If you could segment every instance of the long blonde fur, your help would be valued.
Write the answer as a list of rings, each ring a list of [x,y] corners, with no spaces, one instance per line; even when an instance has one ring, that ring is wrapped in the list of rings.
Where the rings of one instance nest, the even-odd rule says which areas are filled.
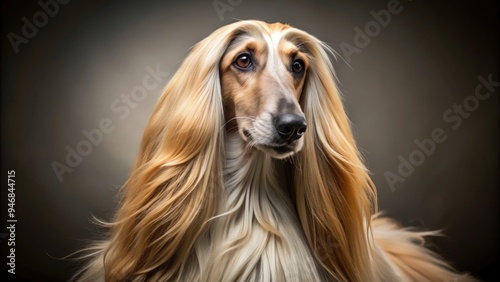
[[[110,239],[89,249],[90,263],[77,275],[79,281],[381,281],[433,281],[463,278],[433,253],[423,247],[423,234],[401,229],[389,220],[371,217],[377,212],[376,191],[359,154],[336,84],[330,57],[333,53],[328,46],[309,34],[286,25],[271,25],[258,21],[242,21],[218,29],[195,46],[171,80],[158,102],[146,127],[138,156],[129,178],[122,189],[122,201],[114,221],[109,223]],[[308,124],[303,149],[287,161],[279,161],[245,144],[237,134],[226,131],[225,107],[221,91],[219,63],[232,40],[241,33],[281,32],[283,37],[300,47],[311,60],[300,102]]]

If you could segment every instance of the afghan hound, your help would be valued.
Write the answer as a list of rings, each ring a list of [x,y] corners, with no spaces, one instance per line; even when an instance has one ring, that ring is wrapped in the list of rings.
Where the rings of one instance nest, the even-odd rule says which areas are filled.
[[[391,220],[377,216],[376,191],[360,156],[337,87],[331,60],[335,55],[330,47],[310,34],[285,24],[271,24],[252,20],[233,23],[218,29],[194,46],[161,95],[145,129],[137,158],[130,175],[122,189],[121,203],[113,221],[108,224],[110,238],[87,249],[88,262],[76,276],[79,281],[358,281],[455,281],[473,279],[458,273],[438,256],[424,246],[424,237],[434,232],[415,232],[401,227]]]

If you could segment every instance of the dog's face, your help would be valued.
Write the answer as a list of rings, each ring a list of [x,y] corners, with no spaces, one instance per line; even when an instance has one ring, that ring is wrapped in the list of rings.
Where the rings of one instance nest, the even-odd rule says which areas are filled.
[[[230,127],[236,125],[241,138],[250,146],[269,154],[273,157],[281,159],[292,155],[301,150],[304,142],[302,136],[306,130],[307,124],[299,103],[308,67],[308,58],[297,46],[282,36],[280,31],[268,31],[256,34],[244,33],[236,37],[229,46],[220,64],[222,93],[225,106],[226,116]]]

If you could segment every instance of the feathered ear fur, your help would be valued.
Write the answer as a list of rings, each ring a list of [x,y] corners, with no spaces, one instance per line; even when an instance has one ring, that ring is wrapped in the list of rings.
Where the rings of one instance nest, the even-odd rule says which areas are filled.
[[[115,220],[111,225],[111,239],[104,253],[104,265],[107,281],[119,281],[146,274],[150,277],[160,275],[165,281],[174,278],[190,254],[197,239],[207,228],[207,221],[214,216],[217,209],[216,195],[222,188],[223,122],[224,117],[219,76],[219,62],[233,36],[234,26],[228,26],[216,31],[195,46],[166,88],[151,116],[144,133],[138,157],[128,180],[123,188],[123,199]]]
[[[309,55],[310,65],[307,74],[305,87],[300,101],[309,126],[304,136],[305,141],[303,150],[297,155],[299,166],[294,170],[296,204],[302,226],[311,247],[317,258],[330,273],[340,281],[369,281],[371,276],[370,255],[367,236],[367,230],[372,209],[376,206],[376,198],[373,185],[362,162],[351,132],[349,121],[345,113],[341,99],[334,80],[335,76],[328,52],[334,54],[328,46],[315,38],[301,31],[293,29],[287,36]]]

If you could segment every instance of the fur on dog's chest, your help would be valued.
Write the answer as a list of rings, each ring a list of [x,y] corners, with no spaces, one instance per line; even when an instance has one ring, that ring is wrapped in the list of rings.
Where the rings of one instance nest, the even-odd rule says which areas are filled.
[[[263,154],[255,154],[249,157],[242,146],[236,139],[227,138],[226,142],[225,187],[224,195],[225,203],[221,210],[220,215],[215,218],[208,235],[201,240],[210,240],[209,245],[204,242],[199,243],[210,246],[206,260],[205,269],[200,272],[207,273],[207,281],[321,281],[317,265],[308,246],[289,196],[282,188],[283,184],[277,178],[274,160]]]

